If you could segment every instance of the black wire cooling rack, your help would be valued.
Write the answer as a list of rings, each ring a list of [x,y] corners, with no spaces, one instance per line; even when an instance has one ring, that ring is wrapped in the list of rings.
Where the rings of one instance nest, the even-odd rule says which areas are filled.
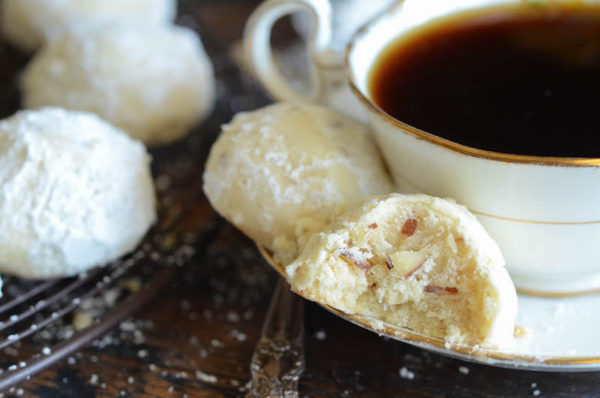
[[[73,277],[36,282],[8,276],[4,278],[3,296],[0,300],[0,392],[15,385],[85,346],[118,324],[159,292],[169,281],[174,273],[189,261],[208,230],[217,227],[213,222],[207,222],[203,229],[195,233],[184,232],[181,228],[194,202],[200,195],[200,173],[197,165],[182,151],[179,156],[176,151],[169,154],[155,154],[159,209],[159,224],[151,230],[136,251],[113,263]]]
[[[4,277],[3,296],[0,300],[0,391],[4,391],[74,353],[95,340],[120,323],[156,295],[183,266],[189,263],[196,250],[201,250],[218,227],[218,219],[209,219],[195,231],[185,230],[186,221],[193,212],[194,205],[202,200],[201,177],[204,162],[210,146],[220,129],[220,125],[228,121],[235,112],[254,108],[269,103],[256,84],[240,73],[231,55],[231,50],[202,30],[196,15],[198,2],[194,0],[181,0],[179,4],[178,22],[199,32],[214,65],[218,80],[216,108],[211,117],[181,142],[151,151],[153,158],[153,172],[158,197],[159,221],[135,252],[109,265],[75,277],[36,282],[8,276]],[[0,41],[0,118],[9,116],[19,109],[18,76],[29,58]]]

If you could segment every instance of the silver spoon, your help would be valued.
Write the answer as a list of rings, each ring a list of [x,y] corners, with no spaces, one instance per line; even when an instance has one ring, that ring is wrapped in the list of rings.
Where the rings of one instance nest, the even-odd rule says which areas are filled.
[[[279,278],[269,308],[263,327],[262,335],[255,349],[250,367],[252,377],[250,390],[245,398],[298,398],[298,382],[305,365],[303,347],[304,332],[303,317],[303,300],[292,292],[285,279]]]

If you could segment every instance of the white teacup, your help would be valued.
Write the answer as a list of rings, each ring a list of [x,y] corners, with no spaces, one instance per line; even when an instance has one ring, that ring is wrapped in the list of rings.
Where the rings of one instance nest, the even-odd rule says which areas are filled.
[[[487,7],[508,6],[528,2],[520,0],[407,0],[394,5],[364,27],[355,35],[344,56],[329,49],[331,8],[326,0],[267,0],[255,11],[248,23],[245,36],[246,51],[257,75],[271,95],[279,100],[310,100],[324,103],[361,119],[365,114],[401,193],[419,192],[442,197],[450,197],[467,206],[478,218],[503,251],[509,271],[517,287],[527,293],[554,296],[584,293],[600,289],[600,159],[543,157],[505,154],[481,150],[458,144],[417,129],[389,116],[372,101],[368,88],[368,75],[381,51],[393,40],[425,23],[456,13]],[[316,22],[308,46],[312,61],[312,93],[307,97],[296,93],[281,76],[272,60],[269,39],[272,25],[280,17],[298,11],[310,12]]]

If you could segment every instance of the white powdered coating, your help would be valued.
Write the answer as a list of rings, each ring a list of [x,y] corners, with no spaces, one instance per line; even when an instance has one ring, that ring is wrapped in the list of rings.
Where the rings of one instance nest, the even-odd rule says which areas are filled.
[[[229,125],[224,126],[222,134],[213,147],[204,173],[204,190],[215,209],[252,238],[274,251],[278,260],[287,263],[295,257],[299,246],[312,232],[319,231],[346,207],[359,203],[369,196],[389,192],[391,184],[369,132],[364,126],[318,105],[295,103],[279,103],[256,111],[238,114]]]
[[[212,66],[197,34],[190,29],[174,26],[154,26],[146,24],[109,24],[77,29],[45,47],[35,56],[25,70],[22,83],[24,107],[31,108],[46,106],[59,106],[69,109],[93,112],[126,131],[132,137],[141,140],[148,145],[166,144],[182,137],[196,124],[205,119],[212,109],[215,95],[215,81]]]
[[[3,0],[0,6],[0,24],[3,34],[9,41],[27,51],[32,51],[51,41],[55,40],[75,26],[111,21],[121,21],[125,22],[138,21],[155,24],[166,24],[173,21],[176,13],[176,0]]]
[[[45,108],[34,111],[22,111],[0,122],[0,272],[31,278],[49,278],[76,274],[97,265],[102,265],[119,257],[135,248],[156,218],[154,189],[149,167],[150,158],[142,144],[129,138],[126,134],[91,114],[68,111],[57,108]]]
[[[514,286],[504,266],[504,260],[498,247],[474,216],[464,207],[450,200],[421,195],[405,195],[394,194],[373,199],[340,217],[324,232],[313,235],[296,261],[286,267],[286,272],[293,289],[305,297],[332,306],[348,313],[370,317],[403,327],[407,327],[418,333],[444,339],[451,343],[483,344],[487,346],[508,346],[512,344],[517,305],[517,298]],[[415,231],[405,230],[408,220],[415,223]]]

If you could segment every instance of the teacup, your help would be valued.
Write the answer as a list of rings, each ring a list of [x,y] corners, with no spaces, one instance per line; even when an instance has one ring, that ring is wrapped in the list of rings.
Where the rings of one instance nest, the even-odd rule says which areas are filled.
[[[368,120],[400,192],[409,193],[419,192],[442,197],[449,197],[466,206],[475,214],[502,250],[515,285],[524,293],[551,296],[562,296],[589,293],[600,288],[600,159],[548,157],[504,154],[467,147],[425,132],[393,118],[380,109],[371,98],[368,88],[369,74],[380,53],[390,42],[424,24],[456,13],[488,7],[528,3],[521,0],[410,0],[396,3],[358,31],[343,55],[329,50],[331,10],[327,0],[267,0],[255,11],[248,23],[245,35],[245,49],[257,76],[273,97],[279,100],[309,100],[323,103],[363,120]],[[316,22],[307,46],[312,60],[310,75],[312,90],[308,96],[295,92],[274,66],[269,41],[272,26],[277,19],[293,12],[308,12]]]

